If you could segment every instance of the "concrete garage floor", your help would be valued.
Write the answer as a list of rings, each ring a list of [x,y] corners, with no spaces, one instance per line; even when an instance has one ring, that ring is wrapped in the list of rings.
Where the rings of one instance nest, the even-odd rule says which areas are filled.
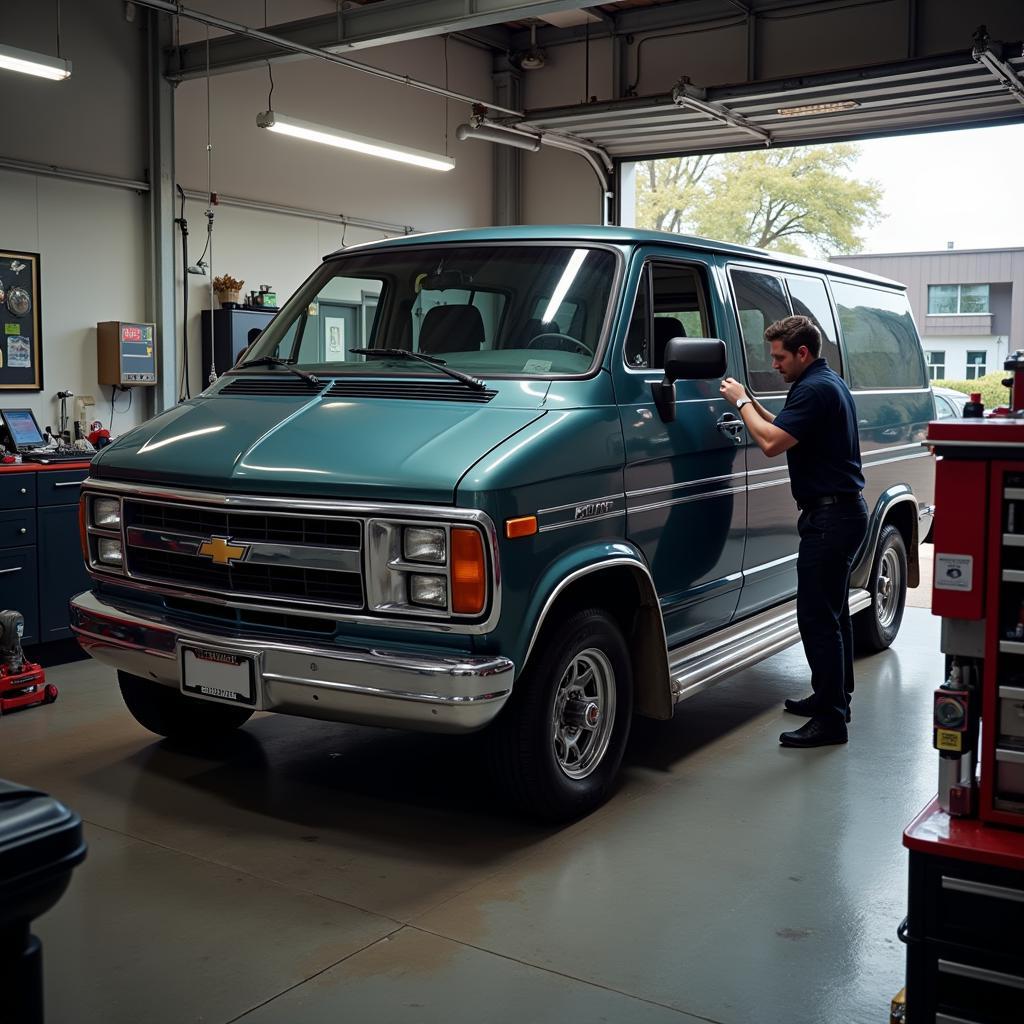
[[[473,764],[473,742],[267,717],[252,720],[219,761],[158,743],[124,712],[110,672],[89,660],[54,668],[48,676],[62,688],[59,703],[3,719],[0,776],[46,789],[84,816],[90,850],[61,903],[35,925],[44,945],[48,1024],[337,1022],[724,1022],[880,1024],[903,981],[904,951],[894,933],[905,912],[906,866],[901,829],[935,791],[936,757],[930,746],[931,693],[942,677],[937,622],[926,610],[910,608],[895,649],[860,662],[850,746],[805,752],[778,748],[777,733],[800,722],[780,711],[783,697],[805,693],[803,654],[796,647],[691,700],[672,723],[636,723],[621,789],[609,804],[586,820],[560,830],[544,830],[500,814]]]

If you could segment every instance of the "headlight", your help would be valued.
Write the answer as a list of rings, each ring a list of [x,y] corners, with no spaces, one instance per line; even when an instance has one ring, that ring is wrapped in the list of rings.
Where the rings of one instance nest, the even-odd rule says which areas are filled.
[[[117,529],[121,524],[121,508],[119,499],[98,498],[93,500],[92,507],[92,523],[95,527]]]
[[[406,527],[403,532],[403,551],[405,560],[415,562],[423,562],[443,565],[446,561],[446,531],[442,528]]]
[[[123,563],[123,553],[122,544],[119,539],[105,538],[99,538],[97,552],[98,554],[97,561],[102,564],[114,566],[121,566]]]
[[[449,618],[455,616],[481,616],[486,610],[489,598],[489,571],[485,535],[478,526],[381,519],[369,519],[365,531],[365,579],[367,608],[372,612],[391,614],[410,614],[424,618]]]
[[[446,609],[448,598],[446,577],[437,575],[410,575],[409,583],[410,602],[414,604]]]

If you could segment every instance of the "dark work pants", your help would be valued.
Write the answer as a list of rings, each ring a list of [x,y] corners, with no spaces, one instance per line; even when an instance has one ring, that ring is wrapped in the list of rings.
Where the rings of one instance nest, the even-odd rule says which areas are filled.
[[[820,717],[843,723],[854,687],[852,630],[848,602],[849,581],[853,560],[866,534],[867,512],[865,502],[861,499],[802,511],[798,523],[800,540],[797,568],[798,583],[797,604],[798,624],[806,657],[811,670],[811,683]]]

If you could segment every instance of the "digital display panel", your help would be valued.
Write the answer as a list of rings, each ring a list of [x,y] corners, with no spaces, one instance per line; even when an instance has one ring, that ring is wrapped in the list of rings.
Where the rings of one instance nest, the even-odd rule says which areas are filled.
[[[45,442],[31,409],[6,409],[0,410],[0,414],[10,434],[15,447],[19,450],[44,445]]]
[[[153,325],[121,323],[120,328],[122,378],[125,383],[149,379],[155,380],[156,362],[154,348]]]

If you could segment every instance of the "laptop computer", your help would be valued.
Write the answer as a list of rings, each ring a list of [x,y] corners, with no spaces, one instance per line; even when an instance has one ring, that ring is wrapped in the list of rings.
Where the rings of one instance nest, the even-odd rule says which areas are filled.
[[[0,440],[8,450],[16,452],[22,456],[24,460],[46,464],[56,462],[90,461],[94,453],[58,451],[48,447],[49,443],[42,433],[31,409],[23,408],[20,409],[0,409]]]

